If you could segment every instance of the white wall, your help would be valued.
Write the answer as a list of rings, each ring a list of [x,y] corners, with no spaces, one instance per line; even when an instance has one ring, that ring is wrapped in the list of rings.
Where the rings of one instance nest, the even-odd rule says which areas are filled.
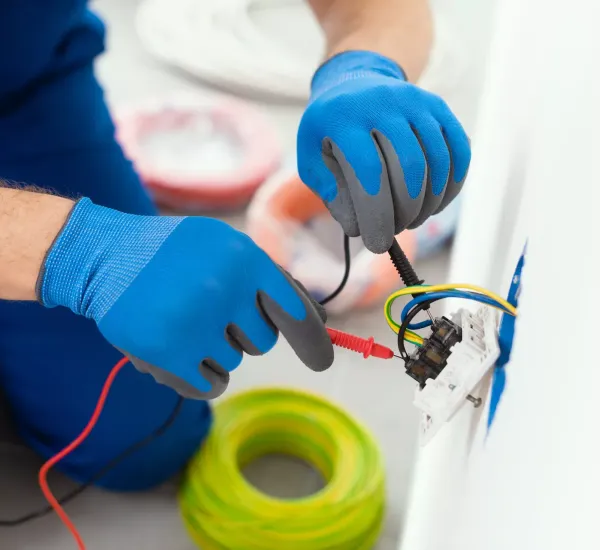
[[[451,106],[469,133],[473,133],[483,84],[496,0],[430,0],[436,27],[436,40],[430,65],[420,84],[442,95]]]
[[[454,259],[451,279],[479,283],[506,292],[517,256],[528,236],[528,253],[512,360],[507,367],[507,386],[488,437],[485,432],[486,415],[468,406],[419,456],[402,546],[402,550],[599,549],[600,535],[597,518],[600,496],[600,443],[598,435],[600,369],[593,350],[596,337],[593,317],[599,303],[593,289],[600,271],[598,245],[598,170],[594,161],[600,148],[598,137],[600,82],[596,68],[600,37],[597,28],[599,5],[583,0],[556,2],[500,0],[497,14],[489,73],[474,141],[473,162]]]

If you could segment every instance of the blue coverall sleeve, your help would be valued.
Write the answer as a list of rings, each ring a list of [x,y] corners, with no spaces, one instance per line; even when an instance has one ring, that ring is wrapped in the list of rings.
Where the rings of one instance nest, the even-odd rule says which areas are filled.
[[[0,178],[53,190],[62,195],[90,197],[95,203],[124,212],[148,215],[156,211],[132,166],[115,140],[114,127],[103,92],[92,71],[95,58],[103,51],[105,30],[101,21],[87,9],[84,0],[4,0],[0,2]],[[55,454],[72,440],[87,422],[105,378],[121,354],[103,338],[94,323],[63,308],[47,309],[36,303],[0,302],[0,392],[6,396],[17,433],[22,440],[44,458]],[[149,435],[170,416],[177,401],[176,393],[128,365],[118,376],[98,424],[86,442],[58,466],[78,481],[86,481],[118,454]],[[183,466],[200,444],[210,427],[211,415],[208,405],[201,401],[185,401],[176,420],[162,436],[127,458],[97,482],[111,489],[143,489],[159,484]]]
[[[0,57],[0,97],[3,103],[22,95],[24,90],[55,73],[72,67],[78,64],[85,64],[103,50],[105,35],[104,25],[100,19],[87,9],[87,0],[3,0],[1,8],[0,27],[0,51],[4,53]]]

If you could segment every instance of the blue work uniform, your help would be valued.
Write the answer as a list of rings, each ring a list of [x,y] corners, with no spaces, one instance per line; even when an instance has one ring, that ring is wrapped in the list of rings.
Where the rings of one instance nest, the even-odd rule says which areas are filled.
[[[105,102],[103,92],[94,75],[93,61],[104,49],[105,30],[101,21],[87,9],[86,0],[7,0],[0,4],[0,117],[0,178],[35,185],[69,197],[85,196],[102,205],[125,212],[150,215],[156,212],[131,164],[115,140],[114,127]],[[20,439],[45,459],[54,454],[75,438],[89,420],[107,374],[122,355],[104,340],[94,322],[63,308],[47,309],[36,303],[0,302],[0,390],[9,405],[11,419]],[[58,467],[77,481],[86,481],[119,453],[151,433],[168,418],[178,399],[177,393],[128,365],[117,377],[97,426],[82,446],[62,461]],[[98,483],[115,490],[141,490],[157,485],[180,469],[201,444],[210,427],[211,413],[207,402],[186,400],[178,417],[166,433],[119,464]]]

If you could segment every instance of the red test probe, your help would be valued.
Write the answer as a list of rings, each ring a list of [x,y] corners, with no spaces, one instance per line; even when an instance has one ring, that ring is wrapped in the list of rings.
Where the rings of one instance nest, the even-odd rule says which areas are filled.
[[[333,345],[347,349],[362,354],[364,358],[375,357],[383,359],[392,359],[395,355],[393,350],[375,342],[373,336],[367,339],[327,327],[327,331]]]

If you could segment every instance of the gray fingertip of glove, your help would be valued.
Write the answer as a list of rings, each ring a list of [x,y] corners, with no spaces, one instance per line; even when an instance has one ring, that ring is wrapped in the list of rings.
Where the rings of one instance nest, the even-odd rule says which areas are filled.
[[[443,198],[435,213],[437,214],[444,210],[459,194],[461,191],[468,174],[469,166],[462,180],[459,182],[454,182],[454,166],[452,152],[446,136],[444,132],[442,132],[443,137],[446,142],[450,155],[450,166],[448,182],[445,191]],[[469,143],[472,141],[467,137]]]
[[[168,386],[173,389],[184,398],[199,400],[210,400],[218,397],[227,389],[230,377],[229,373],[214,361],[208,359],[202,362],[199,366],[199,373],[211,384],[211,390],[207,392],[202,392],[181,378],[161,368],[140,359],[120,350],[123,354],[128,357],[133,366],[140,372],[151,375],[157,383]]]
[[[326,370],[332,365],[334,357],[333,347],[324,323],[324,308],[315,305],[314,301],[301,285],[298,285],[288,273],[282,270],[285,277],[295,289],[305,308],[306,312],[304,319],[298,320],[289,315],[279,304],[263,291],[259,291],[257,298],[258,303],[264,317],[281,332],[297,355],[300,360],[309,368],[314,371],[319,372]]]
[[[327,315],[326,308],[314,299],[310,293],[302,283],[298,280],[292,277],[292,276],[286,269],[280,268],[285,272],[289,279],[292,279],[293,281],[308,298],[313,306],[317,311],[324,324],[327,320]]]
[[[245,353],[252,356],[260,356],[265,353],[255,346],[253,342],[248,337],[236,324],[232,323],[226,327],[225,334],[225,338],[229,344],[232,347],[241,354]],[[270,328],[274,331],[276,336],[279,332],[269,323]]]
[[[333,143],[330,138],[325,138],[322,143],[322,157],[325,164],[330,171],[334,176],[337,186],[337,194],[334,200],[328,202],[324,201],[332,216],[341,226],[345,234],[351,237],[356,237],[360,235],[360,229],[350,190],[346,184],[343,172],[333,152]]]
[[[427,196],[428,174],[425,154],[423,151],[423,161],[425,168],[421,189],[418,196],[414,198],[410,196],[406,183],[404,171],[394,146],[388,138],[377,130],[373,130],[372,135],[381,156],[383,164],[386,168],[381,177],[387,176],[387,180],[383,182],[391,191],[391,200],[393,205],[394,219],[393,236],[410,227],[419,216]],[[424,147],[419,143],[422,152]],[[419,141],[418,137],[415,133],[415,138]],[[389,250],[391,243],[385,250]]]
[[[431,179],[427,173],[426,181],[423,187],[425,191],[420,211],[413,221],[410,222],[406,228],[410,230],[414,229],[420,226],[435,213],[440,206],[447,190],[447,184],[444,191],[437,196],[433,194]]]
[[[413,229],[421,225],[438,210],[441,204],[447,191],[449,179],[451,176],[451,170],[449,172],[444,189],[437,195],[434,194],[432,185],[431,174],[429,170],[427,161],[425,161],[425,179],[424,183],[422,187],[422,191],[424,190],[423,202],[417,215],[407,226],[408,229]],[[411,125],[411,128],[416,138],[423,153],[425,160],[427,159],[422,140],[416,128]],[[446,146],[449,152],[448,144],[446,141]],[[450,155],[450,163],[451,161],[451,153]]]
[[[366,192],[358,179],[352,166],[346,159],[342,151],[331,139],[327,138],[323,142],[323,158],[325,163],[335,176],[338,188],[338,193],[335,199],[327,203],[327,207],[349,237],[361,236],[366,248],[375,253],[383,253],[390,249],[395,234],[395,225],[390,186],[385,161],[380,150],[378,149],[382,167],[380,190],[378,194],[372,196]]]

